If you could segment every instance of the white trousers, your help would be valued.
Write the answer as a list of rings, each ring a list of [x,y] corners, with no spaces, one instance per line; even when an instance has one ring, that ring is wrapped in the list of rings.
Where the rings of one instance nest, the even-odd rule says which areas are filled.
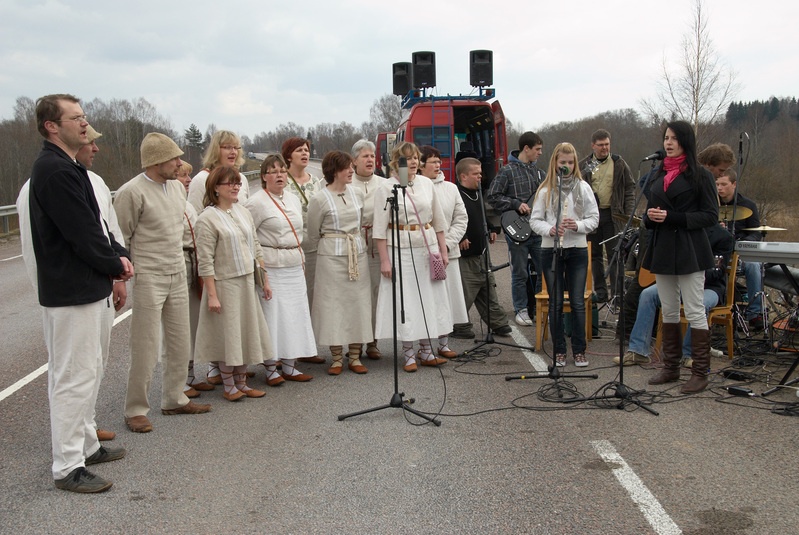
[[[93,454],[99,449],[94,418],[95,405],[103,373],[104,361],[107,356],[114,313],[110,298],[86,305],[62,307],[43,307],[43,322],[45,342],[48,350],[48,392],[49,396],[53,461],[52,470],[54,479],[62,479],[77,467],[84,466],[85,458]]]
[[[707,317],[704,305],[704,270],[684,275],[656,275],[657,291],[661,301],[661,307],[664,323],[680,323],[680,312],[681,296],[686,319],[692,328],[706,330],[708,329]]]

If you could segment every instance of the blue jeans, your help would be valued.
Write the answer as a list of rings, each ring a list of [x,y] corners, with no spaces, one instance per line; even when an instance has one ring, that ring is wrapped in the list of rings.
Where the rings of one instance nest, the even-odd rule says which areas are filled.
[[[651,347],[651,337],[654,325],[657,318],[657,311],[660,306],[660,300],[657,290],[657,285],[652,285],[641,292],[637,314],[630,337],[628,349],[641,355],[649,356]],[[703,302],[706,312],[718,304],[718,294],[712,290],[704,290]],[[683,344],[683,355],[687,357],[692,355],[690,329],[687,329]]]
[[[528,256],[532,259],[537,273],[542,273],[540,260],[541,250],[541,236],[534,235],[521,244],[516,243],[506,235],[505,236],[508,248],[509,259],[511,266],[511,286],[514,314],[527,309],[528,305],[526,282],[530,276],[528,269]],[[536,291],[541,290],[540,282],[538,282]]]
[[[583,297],[586,287],[586,282],[588,262],[587,248],[562,248],[561,270],[557,275],[557,283],[561,291],[569,291],[572,323],[571,345],[573,354],[585,352],[586,346],[585,320],[586,316],[585,303]],[[550,332],[553,342],[554,354],[566,354],[566,345],[562,320],[563,310],[561,297],[555,298],[554,292],[556,275],[553,270],[554,248],[541,248],[541,263],[549,294],[549,316]]]
[[[762,314],[761,305],[762,295],[759,294],[762,290],[761,263],[757,262],[742,262],[742,266],[745,274],[748,298],[748,305],[745,312],[745,319],[750,320]]]

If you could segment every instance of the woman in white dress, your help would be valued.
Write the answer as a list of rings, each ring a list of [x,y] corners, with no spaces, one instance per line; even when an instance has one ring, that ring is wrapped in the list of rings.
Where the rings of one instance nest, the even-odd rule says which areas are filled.
[[[444,174],[441,170],[441,156],[439,150],[431,146],[421,146],[420,174],[430,178],[435,186],[434,191],[443,212],[446,225],[445,235],[449,260],[446,271],[447,275],[446,284],[449,298],[453,324],[460,324],[469,322],[458,261],[460,257],[460,248],[459,243],[466,231],[468,223],[468,217],[463,200],[457,187],[454,183],[446,181]],[[438,355],[448,358],[453,358],[458,355],[448,347],[449,334],[443,334],[438,337]]]
[[[351,153],[353,160],[354,173],[352,183],[353,188],[362,190],[364,197],[364,206],[362,214],[362,234],[367,253],[372,290],[372,312],[374,325],[380,278],[380,258],[372,236],[374,204],[374,195],[385,178],[374,173],[376,160],[375,144],[365,139],[360,139],[352,146]],[[366,344],[365,352],[368,359],[379,360],[382,355],[377,344],[377,339]]]
[[[202,169],[192,178],[188,188],[188,201],[194,208],[198,214],[206,207],[203,203],[206,190],[206,182],[211,171],[218,167],[232,168],[238,170],[244,162],[244,157],[239,136],[232,131],[224,130],[218,130],[213,135],[203,156]],[[220,375],[216,362],[210,362],[207,377],[208,384],[216,385],[223,384]],[[238,201],[243,202],[249,197],[249,185],[244,175],[238,174],[241,182],[241,188],[238,194]]]
[[[265,267],[260,247],[255,240],[256,232],[250,212],[237,203],[239,189],[241,185],[239,173],[231,167],[219,167],[211,172],[207,180],[204,201],[206,207],[197,219],[196,232],[198,263],[198,271],[204,285],[195,344],[195,360],[202,362],[217,360],[225,392],[224,397],[232,402],[245,397],[263,397],[266,393],[246,386],[247,364],[257,364],[272,357],[272,346],[268,329],[254,291],[254,270]],[[271,299],[271,290],[265,271],[264,299]]]
[[[282,142],[281,153],[288,169],[288,180],[286,190],[297,197],[301,204],[304,231],[302,246],[305,257],[305,277],[309,307],[313,306],[314,279],[316,270],[316,252],[315,245],[311,245],[307,238],[307,221],[308,207],[310,200],[318,190],[324,187],[324,181],[308,172],[307,168],[310,160],[310,143],[307,139],[299,137],[291,137]],[[321,364],[325,362],[324,357],[314,356],[300,358],[299,361]]]
[[[375,333],[377,339],[392,337],[394,328],[392,306],[392,249],[397,253],[397,261],[401,263],[402,284],[404,291],[405,323],[401,322],[399,302],[396,311],[398,337],[402,342],[405,372],[417,371],[417,359],[422,366],[438,366],[448,361],[433,355],[430,338],[450,333],[453,326],[445,280],[431,281],[428,246],[432,252],[440,251],[445,267],[448,262],[447,247],[444,235],[446,224],[442,210],[434,194],[434,184],[426,177],[417,174],[420,152],[413,143],[401,142],[392,150],[390,166],[392,176],[381,184],[381,189],[375,196],[373,236],[381,258],[381,279],[378,298]],[[393,196],[393,187],[398,184],[399,157],[406,157],[408,174],[411,179],[407,188],[399,188],[398,196],[400,243],[394,243],[389,210],[382,209],[386,199]],[[419,340],[419,352],[413,349],[414,340]]]
[[[310,200],[308,214],[308,239],[317,251],[317,259],[315,283],[315,296],[312,308],[313,327],[319,343],[330,347],[333,362],[327,372],[331,375],[339,375],[343,368],[343,345],[348,344],[348,369],[359,374],[367,373],[367,369],[360,361],[363,344],[374,340],[371,299],[371,282],[366,251],[361,234],[363,202],[362,191],[351,186],[353,174],[352,159],[348,153],[333,150],[324,156],[322,163],[323,174],[327,185]]]
[[[275,358],[264,361],[267,373],[266,383],[270,386],[278,386],[287,380],[303,382],[311,380],[312,376],[298,371],[295,366],[295,359],[316,355],[316,344],[312,327],[304,273],[304,257],[301,245],[304,227],[300,202],[295,196],[283,193],[287,180],[287,171],[285,163],[280,155],[268,155],[262,164],[260,173],[262,188],[251,196],[244,204],[252,215],[272,290],[272,299],[260,299],[261,305],[270,333],[275,356],[279,357],[282,365],[282,375],[277,372]]]

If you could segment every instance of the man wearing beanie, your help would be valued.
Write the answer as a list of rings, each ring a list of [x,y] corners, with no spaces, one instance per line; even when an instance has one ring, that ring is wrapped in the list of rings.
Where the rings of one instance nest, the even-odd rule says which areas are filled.
[[[182,248],[185,195],[183,186],[176,180],[183,153],[172,139],[160,133],[148,133],[141,144],[141,163],[145,171],[124,184],[117,192],[114,204],[124,240],[128,247],[136,270],[133,287],[134,298],[130,334],[131,357],[125,407],[125,423],[132,432],[146,433],[153,429],[147,415],[149,411],[148,390],[156,363],[162,347],[161,339],[163,335],[165,349],[162,362],[162,383],[161,412],[165,415],[206,413],[211,410],[210,405],[194,403],[183,394],[190,349],[188,289]]]
[[[33,166],[28,194],[28,217],[21,218],[30,223],[30,240],[34,254],[38,297],[43,313],[44,336],[48,352],[48,387],[53,459],[52,469],[55,487],[64,490],[83,493],[103,492],[113,484],[87,470],[86,466],[117,460],[125,456],[125,449],[100,446],[94,424],[94,410],[103,368],[103,357],[109,341],[108,317],[114,318],[110,300],[113,279],[126,280],[133,276],[134,270],[126,251],[104,225],[99,207],[85,168],[75,158],[80,149],[89,143],[87,136],[88,122],[77,98],[66,93],[41,97],[36,104],[36,121],[39,132],[45,139],[42,150]]]

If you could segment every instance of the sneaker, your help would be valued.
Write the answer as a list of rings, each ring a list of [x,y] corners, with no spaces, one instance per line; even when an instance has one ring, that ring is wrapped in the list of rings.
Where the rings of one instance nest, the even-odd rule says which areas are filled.
[[[555,365],[558,367],[565,367],[566,365],[566,354],[556,354],[555,359]]]
[[[505,325],[494,329],[494,331],[493,331],[495,335],[502,336],[508,336],[512,333],[512,329],[509,325]]]
[[[710,353],[711,357],[719,358],[723,358],[724,357],[724,353],[720,350],[714,348],[710,348]]]
[[[642,364],[650,362],[650,358],[648,357],[633,351],[628,351],[624,354],[623,361],[623,366],[630,366],[636,364]],[[619,363],[619,357],[614,357],[613,362],[618,365]]]
[[[54,480],[54,484],[57,489],[80,493],[96,493],[108,490],[113,484],[113,483],[91,473],[83,467],[78,467],[68,474],[65,478]]]
[[[589,363],[583,353],[575,353],[573,356],[575,364],[575,366],[580,367],[584,367],[588,366]]]
[[[120,459],[126,456],[126,451],[123,447],[101,446],[95,453],[85,459],[85,466],[113,461]]]
[[[533,322],[530,318],[527,310],[522,308],[516,315],[515,320],[518,325],[523,326],[532,326]]]

